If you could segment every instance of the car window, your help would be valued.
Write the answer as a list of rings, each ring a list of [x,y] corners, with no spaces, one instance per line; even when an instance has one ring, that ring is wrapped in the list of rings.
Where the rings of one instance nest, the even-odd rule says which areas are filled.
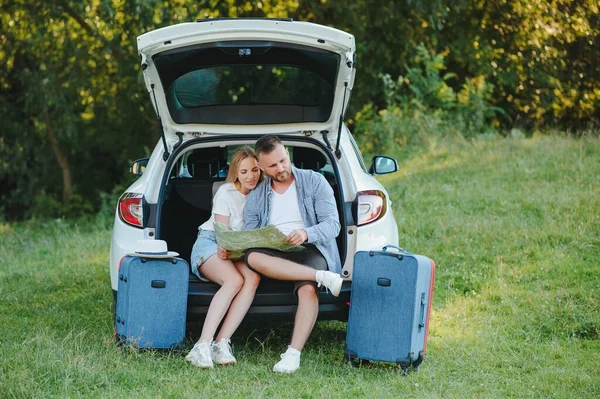
[[[298,168],[312,170],[321,174],[325,177],[329,184],[333,186],[337,184],[334,170],[331,164],[329,157],[315,148],[299,147],[289,148],[291,158],[294,165]]]
[[[287,43],[243,41],[232,41],[190,46],[161,52],[153,57],[165,92],[170,117],[177,123],[224,124],[244,125],[317,122],[324,122],[329,119],[332,111],[337,75],[340,63],[339,54],[325,50]]]
[[[319,106],[332,90],[331,84],[314,72],[307,69],[284,65],[228,65],[199,69],[185,74],[174,81],[174,90],[176,98],[183,107],[189,107],[224,105],[261,105],[276,104],[310,106]]]
[[[223,147],[213,147],[201,148],[188,151],[180,156],[173,168],[170,175],[170,179],[218,180],[226,178],[230,161],[233,154],[236,150],[247,145],[240,144]],[[334,175],[333,168],[328,157],[322,152],[317,149],[313,148],[293,146],[286,146],[289,152],[291,161],[297,168],[316,171],[327,177]]]
[[[178,159],[171,172],[170,179],[174,179],[215,180],[222,180],[227,176],[228,166],[228,161],[230,155],[227,147],[210,147],[191,150],[185,153]]]

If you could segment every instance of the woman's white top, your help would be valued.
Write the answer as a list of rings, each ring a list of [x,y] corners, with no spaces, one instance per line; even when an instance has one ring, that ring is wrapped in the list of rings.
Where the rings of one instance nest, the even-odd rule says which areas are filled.
[[[214,224],[215,214],[229,217],[229,227],[235,231],[239,231],[243,229],[244,220],[243,215],[247,196],[241,193],[236,187],[234,183],[225,183],[219,187],[219,188],[213,199],[212,213],[210,219],[201,225],[198,229],[214,231]]]

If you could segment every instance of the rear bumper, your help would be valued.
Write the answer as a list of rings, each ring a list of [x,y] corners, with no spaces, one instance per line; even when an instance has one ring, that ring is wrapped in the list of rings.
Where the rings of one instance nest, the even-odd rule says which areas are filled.
[[[258,288],[253,302],[246,316],[245,321],[293,321],[297,307],[297,299],[293,291],[293,283],[270,280],[262,281]],[[321,289],[319,293],[319,313],[318,320],[334,320],[347,321],[348,317],[351,286],[351,282],[345,281],[339,296],[335,297]],[[219,286],[212,283],[205,283],[198,280],[191,280],[189,285],[188,308],[187,316],[188,320],[200,320],[204,318],[211,301]]]

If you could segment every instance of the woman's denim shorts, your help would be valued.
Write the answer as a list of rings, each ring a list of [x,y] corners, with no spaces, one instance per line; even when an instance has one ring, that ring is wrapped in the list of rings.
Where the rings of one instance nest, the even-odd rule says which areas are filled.
[[[217,253],[217,245],[215,232],[208,230],[200,230],[192,249],[191,258],[191,268],[193,273],[203,281],[208,282],[209,280],[202,276],[199,269],[202,264],[209,258]]]

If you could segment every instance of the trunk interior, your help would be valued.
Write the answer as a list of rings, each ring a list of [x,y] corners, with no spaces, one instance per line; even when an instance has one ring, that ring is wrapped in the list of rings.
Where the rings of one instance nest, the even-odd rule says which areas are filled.
[[[227,174],[229,158],[240,144],[223,147],[213,147],[191,148],[178,158],[171,170],[162,197],[162,207],[159,203],[159,222],[157,230],[157,238],[167,241],[169,250],[177,251],[189,264],[191,251],[198,233],[198,227],[211,216],[212,199],[218,188],[224,181]],[[289,143],[284,143],[289,150],[292,162],[298,168],[314,170],[324,175],[333,189],[337,204],[340,217],[341,228],[340,233],[336,239],[342,263],[344,263],[346,251],[346,242],[344,210],[344,205],[341,196],[339,185],[329,159],[318,148],[295,147]],[[190,272],[190,279],[200,281],[197,277]],[[261,291],[265,284],[261,283]]]

